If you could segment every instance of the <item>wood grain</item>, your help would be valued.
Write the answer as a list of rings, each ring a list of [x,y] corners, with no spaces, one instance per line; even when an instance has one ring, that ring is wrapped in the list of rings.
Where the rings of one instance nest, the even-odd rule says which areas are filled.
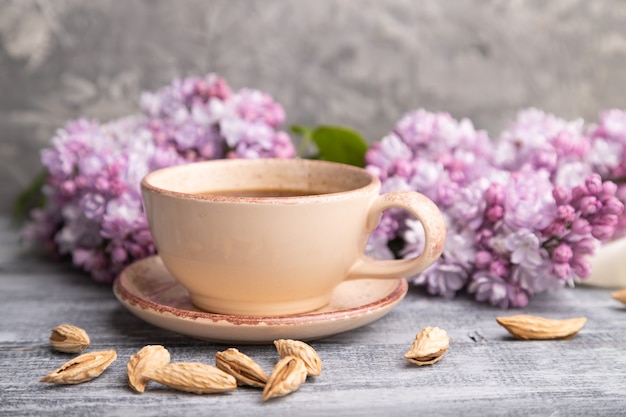
[[[622,304],[611,298],[610,290],[581,287],[535,298],[524,312],[554,318],[587,316],[588,322],[578,336],[568,341],[516,341],[494,321],[497,315],[520,314],[520,310],[505,312],[461,297],[450,301],[430,297],[414,288],[390,314],[366,327],[311,343],[322,358],[324,368],[321,376],[309,379],[297,393],[262,404],[260,390],[243,387],[232,393],[202,396],[176,392],[153,383],[149,384],[144,394],[136,394],[127,385],[125,366],[131,355],[148,343],[167,346],[174,361],[196,361],[214,364],[214,354],[227,346],[195,340],[151,326],[130,314],[117,302],[109,287],[95,284],[86,276],[62,264],[49,261],[19,250],[16,230],[12,230],[6,218],[0,221],[0,415],[135,416],[197,415],[280,416],[311,416],[429,415],[448,416],[565,416],[624,415],[626,407],[626,312]],[[117,349],[118,359],[101,376],[91,382],[75,386],[51,386],[37,382],[41,377],[69,359],[71,355],[55,352],[48,347],[49,330],[60,323],[69,323],[85,328],[93,341],[88,350]],[[402,358],[417,332],[428,324],[446,329],[451,339],[450,348],[443,360],[433,366],[415,367]],[[270,372],[278,356],[273,346],[235,346]]]

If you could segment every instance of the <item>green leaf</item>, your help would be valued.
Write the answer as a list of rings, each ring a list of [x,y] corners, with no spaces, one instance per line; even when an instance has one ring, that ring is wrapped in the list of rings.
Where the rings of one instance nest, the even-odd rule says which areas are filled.
[[[315,129],[308,126],[300,125],[295,125],[291,126],[291,131],[294,133],[304,137],[305,138],[310,137]]]
[[[32,209],[36,207],[42,207],[45,203],[45,197],[42,192],[42,188],[45,183],[47,177],[47,173],[45,170],[41,170],[26,189],[19,195],[15,202],[13,209],[13,220],[17,222],[24,220]]]
[[[313,145],[312,137],[314,129],[308,126],[300,125],[293,125],[290,129],[292,132],[302,137],[302,139],[298,146],[296,152],[299,157],[305,157],[312,143]]]
[[[320,126],[313,130],[311,137],[318,149],[320,159],[328,161],[343,163],[361,167],[365,166],[365,154],[368,148],[368,144],[359,133],[349,128],[340,126]]]

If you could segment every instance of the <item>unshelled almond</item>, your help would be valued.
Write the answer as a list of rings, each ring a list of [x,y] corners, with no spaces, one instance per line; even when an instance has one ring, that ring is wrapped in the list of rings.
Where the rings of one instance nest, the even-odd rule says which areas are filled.
[[[507,330],[510,334],[519,339],[528,340],[551,340],[566,339],[574,337],[584,326],[587,319],[582,317],[567,319],[551,319],[529,315],[516,315],[507,317],[497,317],[496,321]]]
[[[441,360],[448,349],[449,345],[449,338],[445,330],[435,327],[427,326],[417,334],[409,351],[404,354],[405,358],[412,363],[420,366],[433,364]]]
[[[46,382],[58,384],[77,384],[89,381],[101,375],[112,362],[117,358],[117,354],[113,349],[108,351],[102,351],[85,353],[67,362],[63,365],[50,373],[40,380],[40,382]]]
[[[230,348],[224,351],[217,352],[215,356],[217,368],[233,376],[237,381],[238,385],[245,385],[263,388],[268,380],[268,377],[264,370],[255,362],[252,359],[235,348]]]
[[[129,386],[136,391],[141,393],[145,391],[145,387],[149,380],[145,375],[147,371],[154,370],[162,367],[170,362],[170,354],[167,349],[160,345],[147,345],[131,356],[127,364],[127,371]]]
[[[52,348],[58,351],[68,353],[79,353],[86,349],[90,343],[90,338],[84,329],[68,324],[62,324],[55,327],[51,330],[49,341]]]
[[[157,369],[146,370],[145,376],[150,379],[161,384],[177,390],[199,394],[214,393],[221,393],[235,390],[237,386],[237,382],[234,377],[213,366],[196,362],[173,362]]]
[[[308,375],[313,376],[320,376],[322,369],[322,362],[317,352],[309,345],[301,341],[288,339],[279,339],[274,341],[274,344],[281,358],[288,356],[294,356],[302,359],[306,367]]]

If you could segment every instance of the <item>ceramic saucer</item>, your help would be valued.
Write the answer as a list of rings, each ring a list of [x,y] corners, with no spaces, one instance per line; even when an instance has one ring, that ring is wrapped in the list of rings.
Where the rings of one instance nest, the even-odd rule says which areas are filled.
[[[301,340],[312,340],[330,336],[366,325],[382,317],[403,299],[408,289],[408,285],[406,279],[384,280],[365,279],[344,282],[335,289],[330,304],[316,311],[296,315],[267,317],[226,315],[209,313],[198,309],[192,305],[187,290],[178,284],[165,268],[159,256],[152,256],[133,263],[126,268],[115,281],[113,289],[116,296],[123,305],[138,317],[155,326],[196,338],[215,342],[260,343],[269,343],[280,338],[289,338]]]

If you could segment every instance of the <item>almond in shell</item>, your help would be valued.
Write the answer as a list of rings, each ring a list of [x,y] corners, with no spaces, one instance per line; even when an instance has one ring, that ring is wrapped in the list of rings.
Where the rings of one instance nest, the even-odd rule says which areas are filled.
[[[273,398],[287,395],[299,389],[306,380],[307,376],[307,370],[304,361],[298,357],[290,356],[286,356],[278,361],[274,367],[270,376],[264,388],[262,397],[263,401]]]
[[[427,326],[417,334],[409,351],[404,354],[405,358],[412,363],[420,366],[433,364],[441,360],[448,349],[449,345],[449,338],[445,330],[435,327]]]
[[[141,393],[145,392],[145,386],[151,380],[145,376],[148,371],[157,369],[162,367],[170,362],[170,354],[167,349],[160,345],[147,345],[131,356],[127,364],[127,371],[129,386],[134,390]]]
[[[103,351],[85,353],[67,362],[41,379],[40,382],[46,382],[58,384],[77,384],[89,381],[101,375],[112,362],[116,360],[118,354],[113,350]]]
[[[52,328],[49,341],[52,348],[58,351],[68,353],[79,353],[86,349],[90,343],[90,339],[87,333],[84,329],[68,324],[62,324]]]
[[[216,367],[236,378],[238,385],[245,385],[263,388],[268,380],[268,376],[262,368],[248,356],[242,353],[237,348],[230,348],[224,351],[217,352],[215,357],[216,361]]]
[[[512,335],[516,338],[524,340],[553,340],[568,339],[573,337],[582,329],[585,324],[587,319],[584,317],[565,319],[550,319],[537,316],[527,315],[515,315],[506,317],[497,317],[496,321],[508,331]]]
[[[623,290],[618,290],[611,293],[611,296],[618,301],[619,301],[624,304],[626,304],[626,289],[621,289]]]
[[[298,357],[303,360],[309,376],[320,376],[322,369],[322,362],[317,352],[309,345],[301,341],[288,339],[279,339],[274,341],[274,344],[281,358],[288,356],[293,356]]]
[[[234,377],[213,366],[196,362],[173,362],[157,369],[146,370],[145,375],[147,378],[174,389],[181,391],[190,392],[198,394],[215,393],[221,393],[235,390],[237,386],[237,382]]]

